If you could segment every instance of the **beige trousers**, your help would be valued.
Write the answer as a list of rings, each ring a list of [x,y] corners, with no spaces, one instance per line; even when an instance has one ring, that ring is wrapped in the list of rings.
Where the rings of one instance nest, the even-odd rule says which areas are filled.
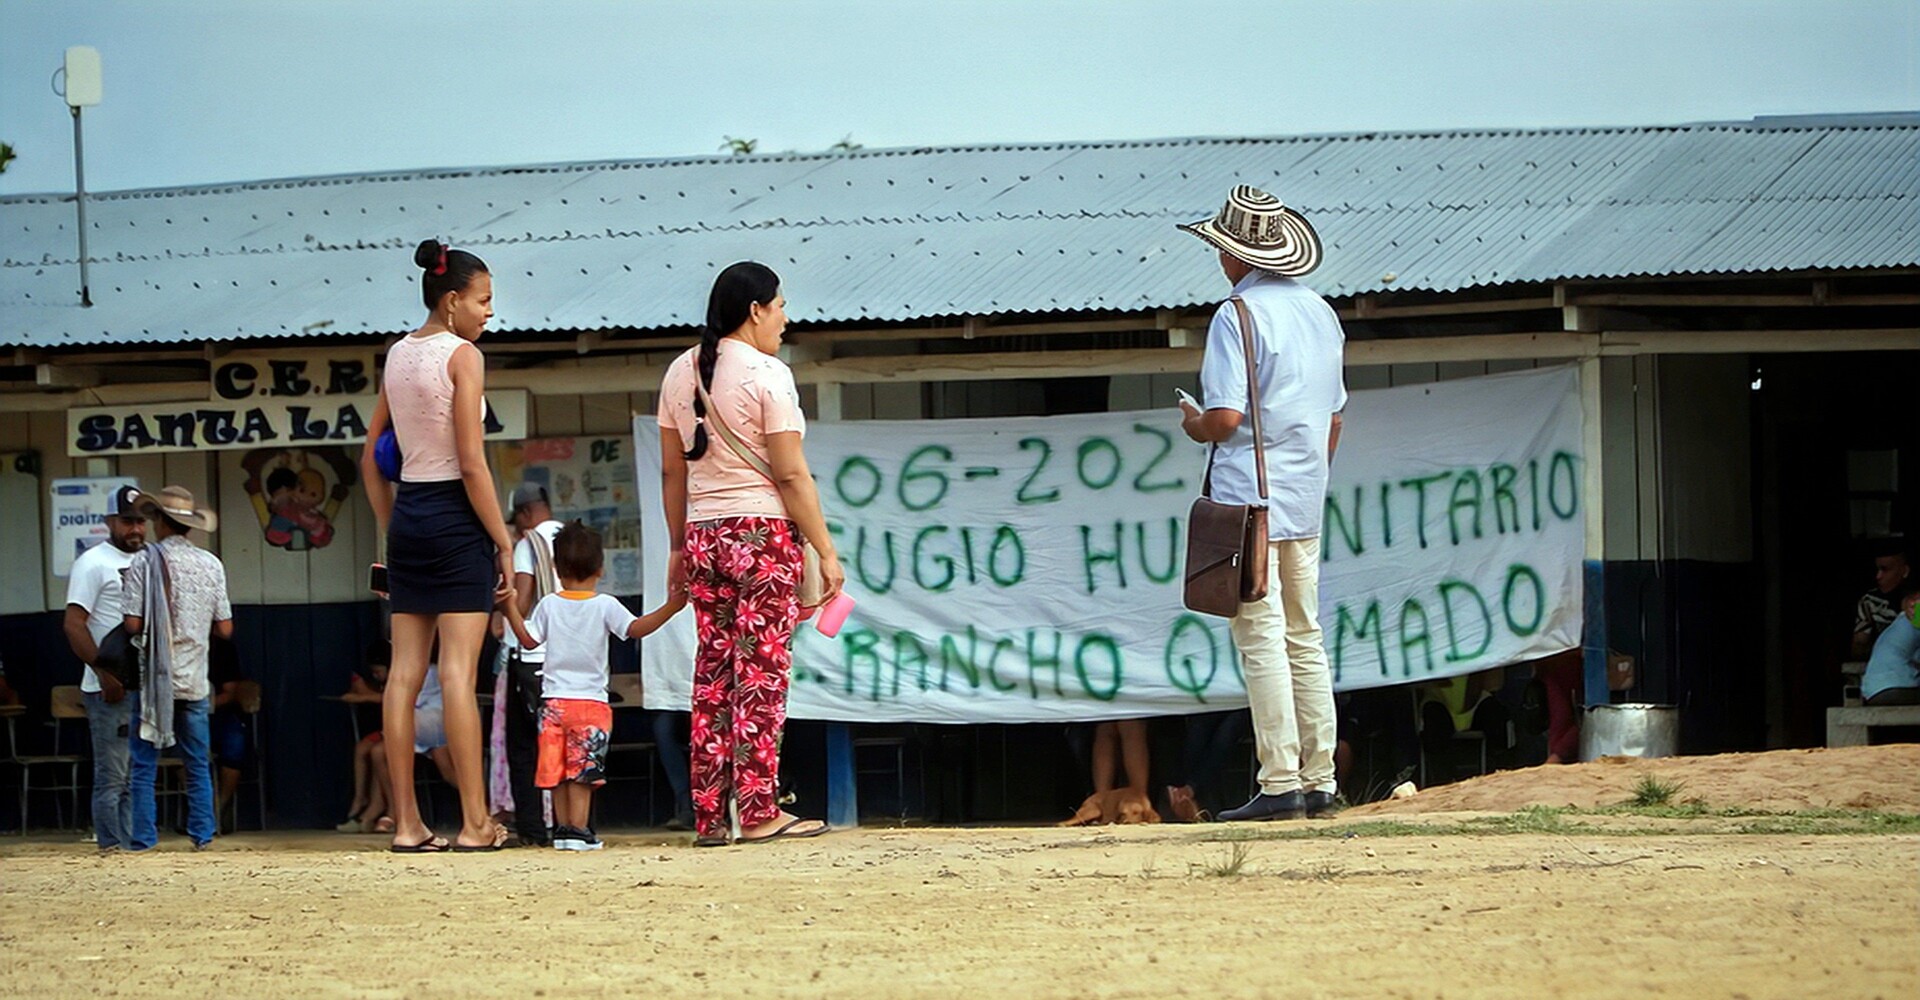
[[[1261,792],[1274,795],[1299,790],[1336,791],[1334,756],[1337,734],[1332,682],[1317,612],[1321,542],[1316,538],[1270,542],[1268,595],[1261,601],[1244,604],[1231,622],[1231,633],[1240,652],[1260,765],[1258,778]]]

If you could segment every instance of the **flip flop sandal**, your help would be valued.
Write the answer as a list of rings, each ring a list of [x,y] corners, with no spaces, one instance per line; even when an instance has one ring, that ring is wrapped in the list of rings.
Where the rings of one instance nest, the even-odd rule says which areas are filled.
[[[448,842],[444,839],[437,836],[430,836],[425,840],[412,845],[398,844],[392,844],[389,848],[390,853],[405,854],[420,854],[439,853],[448,850]]]
[[[721,847],[730,846],[731,840],[723,835],[711,835],[709,836],[699,836],[694,839],[693,846],[701,848]]]
[[[454,842],[450,850],[457,853],[482,853],[495,852],[504,849],[508,835],[504,828],[496,826],[494,839],[490,843],[481,845],[467,845]]]
[[[783,839],[802,839],[820,836],[830,831],[831,827],[823,821],[807,818],[796,818],[771,833],[758,837],[742,837],[739,842],[751,844]],[[795,827],[806,823],[819,823],[816,828],[800,832],[793,832]]]

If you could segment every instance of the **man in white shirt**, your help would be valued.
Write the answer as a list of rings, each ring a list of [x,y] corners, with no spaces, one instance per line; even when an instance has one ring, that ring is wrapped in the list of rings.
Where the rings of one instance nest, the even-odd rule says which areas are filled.
[[[545,649],[523,649],[511,627],[502,638],[508,647],[507,716],[505,737],[509,776],[514,802],[515,827],[523,845],[546,846],[549,841],[542,791],[535,782],[542,694],[541,668],[545,659]],[[546,488],[538,483],[523,482],[510,494],[509,519],[521,535],[514,552],[516,603],[522,615],[529,615],[540,599],[561,587],[552,560],[552,542],[564,524],[553,517]]]
[[[1183,403],[1185,432],[1195,441],[1215,445],[1212,470],[1213,498],[1226,504],[1260,504],[1249,408],[1258,405],[1268,478],[1269,587],[1264,600],[1243,603],[1230,628],[1242,656],[1260,763],[1259,792],[1245,806],[1220,812],[1222,820],[1287,819],[1327,814],[1335,808],[1336,719],[1331,679],[1318,614],[1320,535],[1329,464],[1337,443],[1347,395],[1343,379],[1344,336],[1333,309],[1316,293],[1292,279],[1318,266],[1321,243],[1308,221],[1263,190],[1236,185],[1218,216],[1180,227],[1218,248],[1221,267],[1252,319],[1255,399],[1250,401],[1248,366],[1238,312],[1230,300],[1217,309],[1207,335],[1201,374],[1205,412]]]
[[[123,486],[113,497],[114,513],[107,517],[108,541],[94,545],[76,559],[70,571],[63,627],[70,646],[83,665],[81,686],[88,717],[93,756],[92,807],[96,846],[104,853],[128,846],[131,820],[128,774],[130,704],[125,687],[113,675],[95,672],[99,642],[124,619],[122,573],[146,543],[146,520],[133,503],[140,493],[135,486]]]

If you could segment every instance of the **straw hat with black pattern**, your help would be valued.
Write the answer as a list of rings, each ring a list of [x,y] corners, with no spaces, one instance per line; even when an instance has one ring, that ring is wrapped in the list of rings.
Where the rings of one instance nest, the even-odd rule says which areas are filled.
[[[1248,185],[1237,185],[1231,191],[1222,209],[1214,218],[1177,226],[1252,267],[1283,276],[1294,277],[1312,272],[1320,263],[1323,248],[1316,232],[1304,217],[1267,192]]]
[[[156,493],[141,493],[135,500],[135,506],[143,515],[152,518],[163,514],[170,519],[187,527],[211,532],[217,530],[218,520],[216,513],[209,509],[195,506],[195,498],[188,489],[176,485],[168,485]]]

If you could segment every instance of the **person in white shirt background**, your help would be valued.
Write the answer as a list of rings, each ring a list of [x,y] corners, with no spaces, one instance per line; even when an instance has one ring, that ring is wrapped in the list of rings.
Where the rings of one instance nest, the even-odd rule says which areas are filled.
[[[113,498],[114,513],[107,517],[108,540],[94,545],[76,559],[70,571],[63,625],[68,644],[83,666],[81,686],[89,724],[93,760],[92,809],[96,847],[104,853],[128,847],[131,819],[129,784],[129,724],[131,707],[125,687],[112,675],[95,671],[99,642],[124,619],[122,573],[146,543],[146,519],[134,505],[141,492],[135,486],[122,486]]]
[[[545,846],[549,839],[543,795],[534,781],[542,697],[539,674],[546,655],[540,647],[524,648],[510,627],[502,638],[507,649],[505,747],[514,808],[514,828],[523,846]],[[553,517],[546,488],[539,483],[523,482],[510,494],[509,519],[520,535],[513,551],[515,602],[521,615],[530,615],[538,602],[561,587],[553,566],[553,540],[564,524]]]

